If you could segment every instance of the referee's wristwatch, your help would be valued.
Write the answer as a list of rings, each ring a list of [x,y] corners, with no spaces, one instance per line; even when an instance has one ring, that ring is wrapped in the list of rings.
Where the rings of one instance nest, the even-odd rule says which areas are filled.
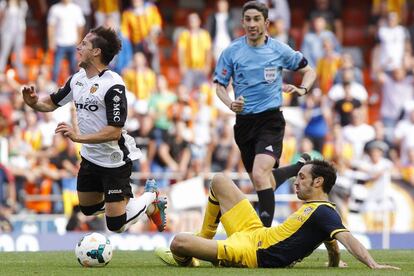
[[[305,92],[303,93],[298,93],[302,96],[308,93],[308,89],[304,86],[300,85],[300,86],[297,87],[302,90],[303,91]]]

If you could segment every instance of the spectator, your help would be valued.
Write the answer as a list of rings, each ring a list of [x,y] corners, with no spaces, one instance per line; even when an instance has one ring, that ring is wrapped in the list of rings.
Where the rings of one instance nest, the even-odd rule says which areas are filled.
[[[76,52],[76,45],[81,39],[83,35],[85,20],[80,7],[75,4],[70,0],[62,0],[50,8],[48,15],[48,36],[49,50],[54,52],[54,60],[52,74],[52,79],[55,83],[58,81],[62,59],[66,56],[69,62],[70,68],[70,74],[74,74],[77,69]]]
[[[400,169],[401,174],[403,181],[404,181],[412,187],[414,187],[414,147],[413,147],[408,150],[408,154],[407,163],[403,164]]]
[[[114,58],[110,63],[110,67],[119,74],[122,74],[122,72],[126,67],[130,65],[131,61],[133,58],[133,51],[131,41],[126,37],[122,34],[119,22],[117,23],[116,23],[114,18],[110,16],[107,16],[105,21],[104,22],[104,27],[107,27],[115,30],[117,33],[121,41],[122,46],[120,51]]]
[[[121,13],[120,15],[121,7],[121,0],[113,0],[109,1],[105,0],[92,0],[92,6],[94,11],[95,25],[96,27],[104,25],[107,20],[110,19],[118,29],[121,24]]]
[[[411,46],[411,53],[413,56],[414,48],[414,19],[413,19],[411,24],[408,28],[410,40]],[[414,18],[414,9],[412,9],[412,13],[411,17]]]
[[[321,152],[325,141],[325,138],[328,133],[331,122],[331,113],[326,100],[327,100],[322,94],[321,90],[315,87],[310,94],[306,99],[304,107],[304,117],[306,122],[306,126],[304,130],[304,135],[311,140],[313,144],[316,151]]]
[[[180,121],[175,123],[175,124],[164,137],[163,141],[160,145],[157,153],[154,159],[151,167],[151,171],[155,173],[177,173],[175,180],[180,180],[184,179],[187,173],[187,169],[189,166],[191,157],[191,153],[188,142],[184,139],[183,134],[183,130],[185,126],[184,122]],[[164,189],[168,187],[169,181],[165,179],[157,179],[159,189]]]
[[[261,2],[265,4],[269,7],[269,12],[268,17],[270,21],[274,23],[275,22],[279,19],[281,19],[284,23],[285,21],[284,27],[284,31],[288,32],[290,28],[291,18],[291,14],[288,1],[286,0],[259,0],[259,2]]]
[[[342,133],[344,140],[352,145],[353,151],[352,149],[353,154],[352,159],[355,160],[359,160],[362,158],[364,151],[364,145],[375,137],[375,131],[373,127],[364,122],[365,120],[363,108],[353,109],[351,116],[352,116],[351,123],[346,126],[342,129]]]
[[[315,149],[314,150],[314,145],[311,139],[304,137],[305,138],[301,139],[299,148],[297,152],[294,155],[291,161],[291,164],[294,164],[298,162],[301,157],[301,154],[305,152],[311,156],[314,161],[314,159],[318,159],[322,160],[323,158],[321,152]]]
[[[373,18],[381,18],[381,16],[385,13],[393,12],[397,14],[397,16],[400,22],[405,23],[408,16],[409,7],[407,5],[407,1],[405,0],[401,0],[397,1],[393,0],[372,0],[372,8],[371,13]]]
[[[342,75],[342,79],[343,79],[342,83],[334,84],[330,90],[329,89],[328,95],[329,99],[334,102],[344,98],[345,94],[344,84],[349,84],[350,94],[351,92],[352,97],[360,101],[364,104],[367,102],[368,97],[368,93],[366,89],[362,84],[355,81],[354,70],[350,69],[344,69]]]
[[[344,98],[338,100],[334,102],[334,111],[336,112],[337,116],[339,119],[340,125],[343,127],[351,123],[352,115],[351,115],[353,110],[360,108],[362,105],[361,101],[360,101],[352,96],[351,85],[349,82],[346,82],[342,84],[345,93]]]
[[[216,129],[216,132],[213,133],[213,148],[212,159],[211,172],[223,172],[227,173],[235,171],[237,163],[239,163],[240,159],[240,153],[234,140],[233,126],[234,122],[233,123],[234,118],[229,116],[222,118]]]
[[[13,226],[10,220],[12,210],[13,209],[8,206],[4,206],[0,205],[0,234],[7,233],[12,233],[13,231]]]
[[[390,75],[380,71],[377,76],[377,80],[381,87],[381,102],[380,111],[381,119],[386,129],[386,136],[391,142],[394,131],[394,129],[400,119],[404,109],[404,105],[414,99],[414,77],[411,75],[407,75],[406,69],[399,67],[394,69]]]
[[[371,144],[368,149],[368,159],[356,160],[353,163],[354,169],[355,167],[360,174],[360,178],[373,184],[369,186],[365,185],[367,192],[367,196],[363,204],[362,209],[366,214],[368,220],[367,224],[373,226],[372,230],[381,230],[383,227],[384,216],[388,216],[390,211],[394,208],[390,197],[389,196],[389,192],[391,185],[391,175],[393,168],[393,163],[388,159],[384,157],[384,153],[387,149],[387,145],[379,141],[378,142]]]
[[[308,17],[308,21],[304,25],[304,33],[309,32],[309,24],[314,18],[319,17],[323,17],[325,20],[327,25],[327,29],[335,33],[335,35],[340,43],[342,43],[343,37],[343,26],[339,11],[341,10],[340,1],[330,0],[314,0],[314,5],[310,12]]]
[[[161,34],[162,19],[157,7],[152,3],[148,2],[144,2],[144,0],[131,0],[132,7],[124,11],[122,15],[121,30],[122,34],[130,40],[132,44],[134,52],[143,52],[152,68],[155,72],[160,73],[158,39],[160,32]]]
[[[337,84],[343,82],[343,75],[346,70],[352,70],[355,82],[360,83],[362,86],[364,82],[363,75],[361,69],[356,66],[355,65],[354,59],[350,52],[343,52],[341,56],[340,68],[339,69],[336,73],[334,80],[334,84]]]
[[[292,36],[289,33],[289,29],[286,28],[286,22],[281,18],[276,18],[273,23],[273,28],[271,33],[273,38],[274,38],[288,45],[293,49],[296,49],[296,45],[294,40]]]
[[[94,1],[92,0],[73,0],[73,2],[81,8],[83,16],[84,16],[85,20],[85,24],[84,29],[87,31],[91,29],[92,27],[92,22],[93,18],[91,6],[91,1]],[[114,2],[112,1],[107,1],[107,3]]]
[[[26,0],[2,0],[0,3],[0,13],[1,35],[0,67],[0,73],[4,73],[9,56],[14,52],[15,56],[14,65],[17,69],[18,75],[21,80],[24,80],[26,76],[23,64],[22,54],[25,43],[26,29],[26,23],[25,19],[28,10],[28,6]]]
[[[374,72],[379,70],[383,70],[389,72],[395,69],[403,66],[404,57],[404,53],[410,50],[410,46],[409,37],[407,30],[404,26],[400,25],[397,13],[391,11],[388,15],[387,25],[379,27],[377,35],[378,44],[374,53],[373,61],[377,63],[373,63]]]
[[[318,83],[323,95],[326,95],[332,86],[334,77],[340,66],[341,61],[340,56],[334,49],[332,41],[329,39],[323,39],[323,47],[324,53],[322,57],[317,61],[317,65],[316,70]]]
[[[336,52],[340,52],[341,47],[338,41],[333,32],[327,29],[326,20],[323,16],[317,16],[312,19],[312,24],[313,28],[309,31],[305,33],[302,45],[301,51],[308,60],[310,66],[316,68],[317,61],[322,57],[324,53],[323,46],[323,39],[329,39],[333,42],[333,47]]]
[[[16,192],[15,181],[14,177],[11,173],[4,165],[0,163],[0,207],[5,206],[15,207],[16,201]]]
[[[25,207],[31,211],[36,213],[43,214],[48,214],[52,213],[53,207],[51,196],[53,189],[54,180],[55,181],[59,180],[59,174],[57,168],[50,162],[49,158],[45,155],[40,155],[34,159],[34,161],[31,165],[30,171],[25,172],[25,176],[26,180],[24,187],[25,193]],[[31,198],[31,196],[35,196],[35,198]],[[36,198],[36,196],[40,196],[40,198]]]
[[[151,96],[156,90],[156,74],[152,69],[148,67],[145,55],[141,52],[136,52],[133,57],[133,64],[130,68],[125,69],[122,76],[126,86],[127,90],[131,92],[135,96],[137,100],[141,100],[148,101]]]
[[[178,40],[178,48],[179,66],[182,79],[182,83],[186,86],[189,91],[196,89],[203,83],[207,81],[211,68],[211,39],[209,33],[205,30],[201,28],[201,19],[197,13],[191,13],[188,17],[188,23],[189,29],[183,30],[180,34]]]
[[[208,97],[207,93],[199,91],[197,94],[197,111],[194,115],[194,124],[193,128],[194,132],[193,138],[190,147],[192,155],[190,165],[191,166],[190,173],[196,176],[209,170],[211,166],[211,158],[212,132],[215,127],[215,123],[217,120],[217,110],[208,104]]]
[[[401,164],[408,164],[408,153],[409,149],[414,147],[414,109],[408,113],[408,118],[400,121],[397,124],[394,131],[395,144],[399,147],[400,151],[400,156]]]
[[[173,123],[169,117],[168,112],[169,108],[177,102],[177,96],[172,92],[168,88],[168,84],[165,76],[161,75],[157,79],[157,86],[156,93],[152,94],[149,100],[149,113],[154,121],[154,131],[153,129],[154,136],[161,140],[166,133],[173,125]]]
[[[231,42],[234,38],[233,31],[235,23],[229,11],[229,4],[227,0],[218,0],[216,4],[216,12],[212,13],[208,18],[207,23],[207,29],[210,35],[213,42],[213,46],[214,60],[217,61],[221,53]]]
[[[386,136],[384,124],[380,121],[377,121],[372,124],[374,128],[375,132],[375,137],[371,140],[366,143],[364,147],[364,152],[368,153],[368,149],[372,147],[372,144],[380,142],[386,145],[388,147],[383,147],[384,151],[384,156],[392,161],[395,165],[400,165],[399,156],[397,149],[393,142],[389,140]]]

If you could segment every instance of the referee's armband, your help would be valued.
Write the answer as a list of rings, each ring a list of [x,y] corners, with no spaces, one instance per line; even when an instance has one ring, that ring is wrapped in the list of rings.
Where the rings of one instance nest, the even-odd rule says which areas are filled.
[[[308,65],[308,62],[306,58],[304,56],[300,62],[299,61],[299,65],[298,68],[294,71],[296,71],[305,67]]]
[[[226,88],[227,88],[227,85],[223,84],[223,83],[216,79],[212,81],[214,82],[213,83],[219,84],[220,85]]]

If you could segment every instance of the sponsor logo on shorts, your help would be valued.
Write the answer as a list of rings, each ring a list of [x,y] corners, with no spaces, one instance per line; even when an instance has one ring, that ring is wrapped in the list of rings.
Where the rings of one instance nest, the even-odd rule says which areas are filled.
[[[272,145],[270,145],[266,147],[265,150],[272,152],[274,152]]]
[[[112,190],[108,190],[108,195],[113,194],[118,194],[122,193],[122,190],[120,189],[116,189]]]

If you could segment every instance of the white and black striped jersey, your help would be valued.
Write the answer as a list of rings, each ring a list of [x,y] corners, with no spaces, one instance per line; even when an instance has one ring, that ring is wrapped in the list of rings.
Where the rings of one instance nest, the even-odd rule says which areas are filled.
[[[86,134],[97,133],[107,125],[119,127],[124,127],[127,116],[127,100],[124,83],[121,77],[116,73],[109,70],[105,70],[92,78],[88,78],[84,69],[80,69],[77,73],[70,77],[66,84],[56,92],[51,95],[51,99],[55,105],[62,106],[73,100],[76,107],[79,130],[81,134]],[[136,146],[135,141],[123,128],[121,138],[117,141],[113,141],[97,144],[83,144],[81,150],[81,156],[91,162],[102,167],[113,168],[119,167],[132,160],[140,159],[141,155],[141,151]]]

